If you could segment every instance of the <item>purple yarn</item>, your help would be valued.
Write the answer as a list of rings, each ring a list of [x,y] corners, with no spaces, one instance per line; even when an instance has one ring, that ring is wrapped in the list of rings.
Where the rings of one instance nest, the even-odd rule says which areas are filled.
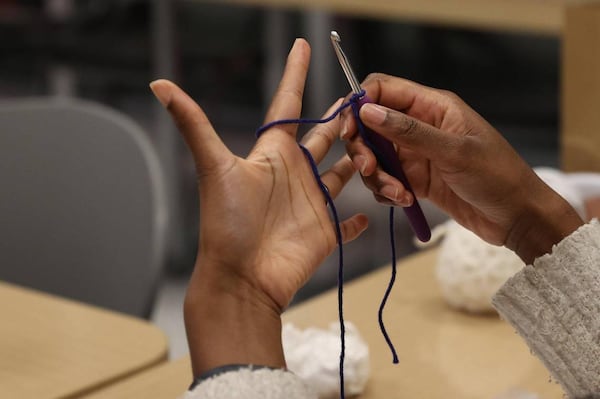
[[[383,320],[383,312],[389,296],[393,287],[395,281],[397,268],[396,263],[396,250],[395,246],[394,223],[394,207],[390,207],[389,218],[389,230],[391,247],[392,257],[392,265],[391,276],[383,298],[380,305],[378,313],[378,319],[381,331],[389,347],[392,354],[394,364],[399,363],[398,357],[393,344],[387,333]]]
[[[270,122],[260,127],[256,130],[255,135],[258,138],[263,133],[267,130],[277,125],[288,124],[321,124],[329,122],[333,120],[337,116],[346,108],[350,106],[354,103],[358,103],[358,100],[366,94],[364,90],[359,93],[352,96],[348,102],[344,103],[339,107],[329,116],[323,119],[308,119],[304,118],[294,119],[283,119]]]
[[[338,272],[338,314],[340,326],[340,337],[341,345],[339,366],[340,384],[340,398],[344,399],[344,370],[345,348],[345,326],[343,314],[343,284],[344,280],[343,273],[343,246],[342,237],[339,219],[335,205],[327,187],[320,178],[316,163],[309,150],[300,144],[299,145],[309,162],[313,174],[319,185],[333,216],[338,246],[338,255],[339,259]]]
[[[345,326],[343,312],[343,285],[344,281],[343,248],[342,237],[339,219],[335,205],[327,187],[321,180],[317,165],[309,150],[302,145],[298,144],[308,161],[315,179],[324,196],[333,216],[338,244],[338,254],[339,258],[338,273],[338,312],[340,327],[340,338],[341,344],[339,368],[340,382],[340,398],[345,399],[344,378],[345,338]],[[258,139],[267,130],[277,125],[288,124],[321,124],[329,122],[339,115],[345,108],[352,107],[360,129],[362,129],[362,123],[358,116],[358,102],[365,94],[364,90],[359,93],[355,94],[346,102],[341,105],[329,116],[323,119],[283,119],[270,122],[258,128],[255,134]],[[380,327],[383,335],[393,355],[393,363],[398,363],[398,358],[392,342],[388,335],[383,322],[383,310],[394,283],[396,274],[396,255],[394,233],[394,208],[390,207],[390,237],[392,253],[392,275],[379,309],[378,318]]]

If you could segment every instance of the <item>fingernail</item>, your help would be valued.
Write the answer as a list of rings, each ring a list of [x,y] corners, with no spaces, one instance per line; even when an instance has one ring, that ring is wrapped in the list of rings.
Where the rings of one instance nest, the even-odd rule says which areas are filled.
[[[354,163],[357,169],[360,171],[361,175],[364,175],[365,171],[367,167],[367,158],[362,155],[357,155],[354,159]]]
[[[410,195],[408,194],[404,194],[397,202],[398,204],[403,207],[407,207],[411,205],[412,205],[412,199]]]
[[[361,107],[360,111],[360,115],[361,119],[371,121],[373,124],[382,125],[386,119],[387,115],[387,111],[382,107],[376,104],[368,103]]]
[[[164,80],[159,79],[154,81],[149,84],[150,88],[155,96],[165,108],[169,104],[170,100],[171,93],[165,85],[160,83]]]
[[[399,190],[397,187],[389,186],[385,186],[381,189],[380,193],[385,197],[394,202],[398,202]]]
[[[343,120],[342,123],[340,134],[340,138],[341,140],[345,140],[348,134],[348,129],[347,124],[345,120]]]
[[[299,44],[300,38],[296,38],[294,41],[294,42],[290,50],[290,53],[293,52],[295,47]]]

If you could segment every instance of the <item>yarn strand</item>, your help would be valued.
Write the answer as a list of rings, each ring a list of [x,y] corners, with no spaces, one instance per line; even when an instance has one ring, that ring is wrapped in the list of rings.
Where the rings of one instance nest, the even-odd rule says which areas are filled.
[[[394,230],[394,207],[390,207],[389,216],[389,230],[391,247],[392,259],[391,276],[379,308],[378,315],[378,320],[381,331],[389,347],[392,354],[392,361],[395,365],[399,363],[398,357],[394,346],[386,330],[383,319],[383,312],[389,296],[393,287],[396,277],[396,272],[397,268],[396,261],[395,235]]]
[[[277,125],[288,124],[322,124],[327,123],[331,121],[336,117],[346,108],[352,106],[353,103],[357,103],[360,98],[365,95],[364,90],[359,93],[353,95],[350,100],[343,104],[339,107],[329,116],[323,119],[309,119],[305,118],[291,119],[284,119],[272,121],[258,128],[255,133],[256,139],[263,133],[267,130]]]
[[[341,346],[339,360],[340,394],[341,399],[345,398],[344,376],[345,344],[345,325],[343,311],[344,260],[343,259],[343,247],[340,223],[337,211],[332,197],[327,187],[321,180],[317,165],[309,150],[302,145],[298,144],[309,164],[314,177],[327,202],[334,220],[335,231],[338,245],[338,313],[340,328],[340,338]],[[303,118],[295,119],[283,119],[270,122],[258,128],[255,134],[257,139],[267,130],[277,125],[288,124],[321,124],[329,122],[341,113],[346,107],[352,107],[360,129],[362,129],[362,123],[358,117],[357,109],[359,99],[365,95],[364,90],[359,93],[355,94],[346,102],[341,105],[328,117],[321,119],[307,119]],[[393,226],[393,207],[390,208],[390,237],[392,252],[392,276],[380,306],[378,315],[380,327],[383,335],[393,355],[393,362],[398,363],[396,352],[383,323],[383,310],[394,283],[396,272],[396,256]]]
[[[322,192],[329,206],[334,219],[334,223],[338,245],[338,257],[339,261],[338,272],[338,313],[340,328],[340,336],[341,346],[339,364],[340,390],[340,398],[345,399],[344,388],[344,371],[345,349],[345,326],[343,312],[343,285],[344,281],[343,258],[343,244],[339,218],[337,212],[333,199],[327,187],[322,181],[316,163],[309,150],[299,144],[309,163],[314,176],[317,181]]]

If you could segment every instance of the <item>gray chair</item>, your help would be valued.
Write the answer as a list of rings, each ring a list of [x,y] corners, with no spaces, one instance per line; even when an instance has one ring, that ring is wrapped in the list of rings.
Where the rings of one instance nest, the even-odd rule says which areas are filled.
[[[0,102],[0,279],[146,318],[150,312],[164,260],[167,217],[165,185],[158,158],[147,135],[129,118],[103,106],[78,100],[39,99]]]

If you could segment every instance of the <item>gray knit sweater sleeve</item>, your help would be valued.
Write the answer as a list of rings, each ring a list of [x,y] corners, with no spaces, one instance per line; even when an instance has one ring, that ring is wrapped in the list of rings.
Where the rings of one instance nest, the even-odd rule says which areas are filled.
[[[301,379],[291,372],[278,369],[259,369],[253,370],[249,368],[224,373],[203,381],[191,391],[186,392],[180,399],[316,399],[317,397]]]
[[[493,299],[493,304],[503,318],[511,324],[523,338],[531,349],[542,361],[570,398],[600,398],[600,223],[596,219],[580,228],[553,248],[552,252],[535,260],[533,266],[527,266],[513,277],[498,291]]]

